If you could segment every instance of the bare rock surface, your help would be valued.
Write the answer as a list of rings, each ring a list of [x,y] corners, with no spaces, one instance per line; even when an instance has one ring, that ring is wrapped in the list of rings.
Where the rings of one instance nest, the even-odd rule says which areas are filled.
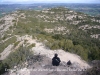
[[[52,60],[51,59],[45,56],[41,56],[40,54],[40,59],[39,57],[37,61],[34,61],[29,65],[30,62],[29,61],[32,61],[32,59],[28,61],[28,67],[27,65],[27,67],[22,69],[15,72],[9,73],[9,75],[17,75],[15,74],[22,75],[81,75],[85,70],[84,69],[80,69],[80,68],[76,66],[76,67],[73,65],[77,65],[75,63],[69,66],[68,66],[65,61],[65,64],[61,62],[59,66],[52,66],[52,62],[51,64]]]
[[[10,53],[12,51],[13,45],[11,44],[6,48],[4,50],[0,55],[1,55],[0,60],[4,60]]]

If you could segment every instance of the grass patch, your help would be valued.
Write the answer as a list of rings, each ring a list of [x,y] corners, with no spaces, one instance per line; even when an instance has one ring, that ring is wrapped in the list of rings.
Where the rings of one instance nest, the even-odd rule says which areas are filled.
[[[27,47],[30,49],[33,47],[35,47],[35,43],[32,44]]]
[[[13,37],[9,39],[3,43],[0,44],[0,53],[3,52],[4,49],[9,45],[15,43],[17,39],[15,38],[17,37]]]
[[[18,41],[14,43],[14,47],[15,47],[21,42],[19,41]]]

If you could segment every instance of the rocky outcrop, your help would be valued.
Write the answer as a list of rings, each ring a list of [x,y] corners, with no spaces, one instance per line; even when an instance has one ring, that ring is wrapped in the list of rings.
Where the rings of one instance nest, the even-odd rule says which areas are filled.
[[[32,59],[28,60],[28,63],[27,68],[24,68],[20,70],[10,73],[10,75],[16,75],[14,74],[25,75],[71,75],[69,74],[74,75],[80,75],[86,70],[84,69],[80,69],[77,65],[76,63],[75,65],[75,63],[70,66],[68,66],[66,62],[61,62],[59,66],[52,66],[52,62],[51,64],[52,60],[51,59],[45,56],[38,55],[36,56],[35,57],[35,58],[30,58]],[[36,57],[38,59],[35,59]],[[38,58],[39,57],[41,58]]]

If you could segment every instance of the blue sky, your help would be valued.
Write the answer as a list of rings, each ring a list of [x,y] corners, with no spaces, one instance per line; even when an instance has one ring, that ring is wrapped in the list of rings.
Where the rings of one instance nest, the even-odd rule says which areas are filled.
[[[0,0],[0,3],[100,3],[100,0]]]

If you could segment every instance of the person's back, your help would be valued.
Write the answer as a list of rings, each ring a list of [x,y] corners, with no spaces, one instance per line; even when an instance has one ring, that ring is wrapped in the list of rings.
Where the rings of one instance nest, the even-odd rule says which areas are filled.
[[[52,59],[52,65],[55,66],[59,66],[60,62],[61,62],[59,57],[57,57],[58,55],[56,53],[55,55]]]

